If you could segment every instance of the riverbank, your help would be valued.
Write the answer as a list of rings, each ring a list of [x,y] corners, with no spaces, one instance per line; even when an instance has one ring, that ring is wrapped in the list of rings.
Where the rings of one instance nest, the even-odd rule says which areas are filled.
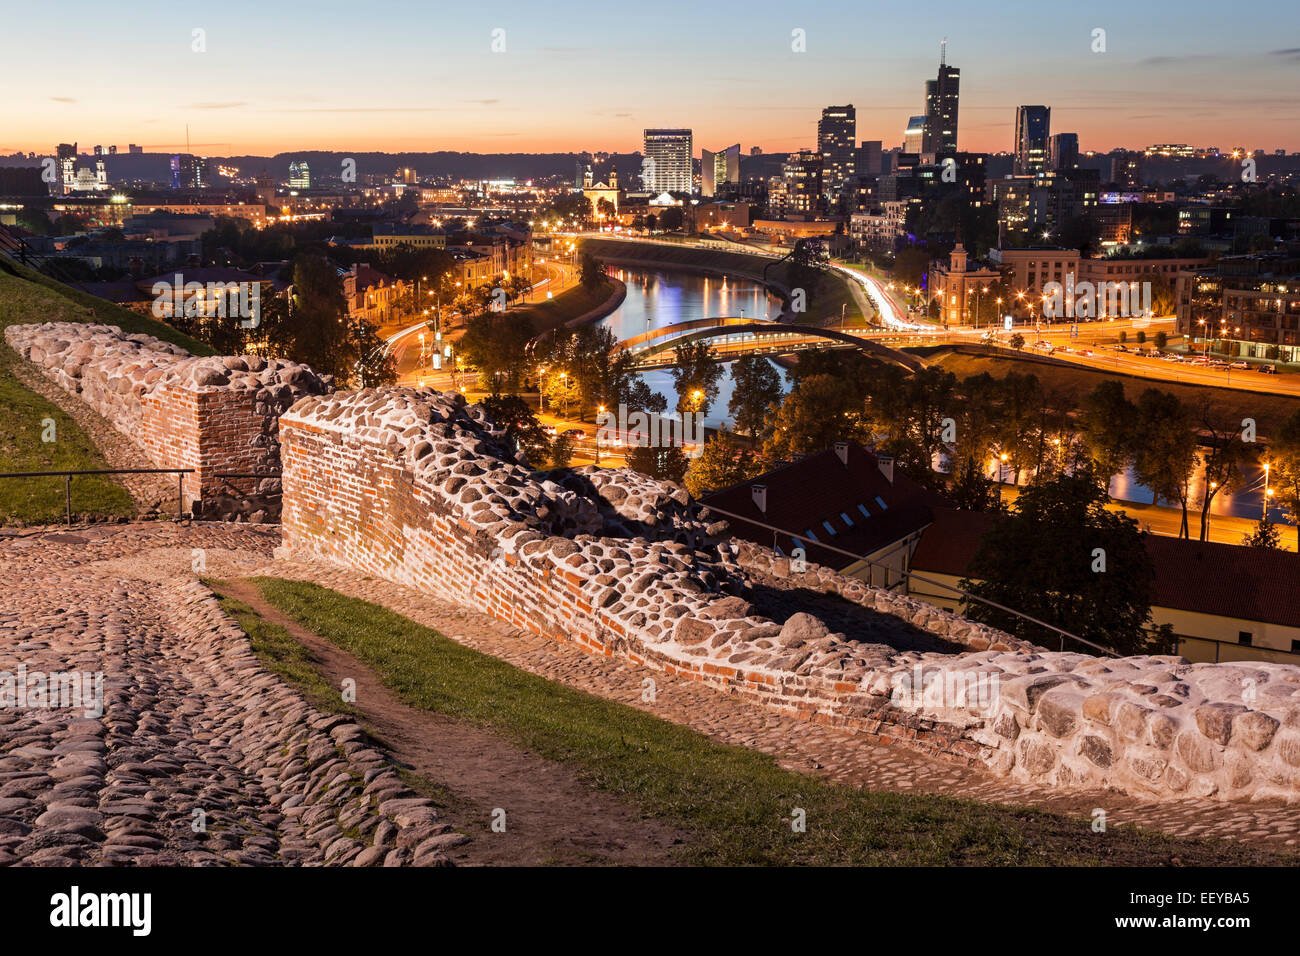
[[[794,286],[793,265],[789,262],[743,253],[621,240],[579,238],[581,249],[605,263],[632,268],[679,270],[707,276],[743,278],[763,285],[783,303],[779,321],[810,325],[849,324],[869,324],[870,316],[864,312],[848,282],[831,272],[817,272],[811,288],[805,288],[805,311],[796,313],[791,308]]]
[[[551,331],[562,326],[573,327],[603,319],[618,309],[626,297],[627,291],[625,283],[613,277],[607,277],[607,284],[599,289],[590,290],[580,285],[548,300],[509,310],[512,317],[529,319],[538,334]]]

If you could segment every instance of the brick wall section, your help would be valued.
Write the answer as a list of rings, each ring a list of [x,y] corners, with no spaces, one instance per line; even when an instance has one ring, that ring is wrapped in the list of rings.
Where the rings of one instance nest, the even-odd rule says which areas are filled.
[[[48,323],[7,327],[5,338],[21,355],[68,392],[81,398],[138,445],[157,466],[196,469],[183,477],[183,498],[196,516],[275,520],[279,507],[278,419],[280,412],[302,396],[327,392],[330,383],[303,365],[251,356],[195,357],[177,347],[145,335],[127,335],[115,326]],[[266,479],[217,479],[220,473],[275,475]]]
[[[784,714],[851,730],[873,739],[955,757],[1016,778],[1052,786],[1110,787],[1157,797],[1196,795],[1225,799],[1300,798],[1300,669],[1278,665],[1190,665],[1176,657],[1113,659],[1043,651],[932,606],[813,568],[789,586],[834,594],[860,609],[861,623],[834,634],[821,619],[803,612],[778,622],[761,616],[745,595],[781,577],[780,559],[724,542],[692,547],[720,530],[690,517],[681,490],[628,472],[534,473],[514,458],[478,407],[429,390],[385,389],[303,399],[280,417],[284,490],[283,554],[326,559],[484,610],[523,629],[710,685]],[[871,639],[901,621],[959,645],[959,653],[903,651]],[[636,533],[651,528],[658,541]]]

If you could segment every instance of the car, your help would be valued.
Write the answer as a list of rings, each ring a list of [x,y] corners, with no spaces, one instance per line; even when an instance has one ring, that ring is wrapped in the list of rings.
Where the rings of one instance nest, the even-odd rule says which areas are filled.
[[[1093,352],[1089,349],[1081,349],[1079,354],[1086,356],[1092,356]]]
[[[1240,361],[1242,362],[1235,362],[1229,363],[1228,367],[1234,369],[1247,369],[1250,367],[1248,362]]]
[[[1272,365],[1262,365],[1257,368],[1258,372],[1269,374],[1276,374],[1276,367]]]
[[[553,425],[542,425],[542,430],[547,436],[554,437],[557,433],[557,428]]]
[[[577,439],[586,438],[586,433],[584,429],[575,427],[567,429],[561,434]]]

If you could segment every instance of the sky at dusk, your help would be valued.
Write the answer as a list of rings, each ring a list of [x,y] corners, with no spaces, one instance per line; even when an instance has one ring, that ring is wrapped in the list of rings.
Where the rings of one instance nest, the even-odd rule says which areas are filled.
[[[899,146],[908,116],[922,112],[923,81],[936,73],[940,39],[948,38],[948,61],[961,69],[960,148],[975,151],[1010,150],[1015,107],[1024,102],[1052,106],[1052,132],[1077,131],[1084,151],[1168,142],[1300,151],[1300,7],[1295,0],[1262,0],[1246,5],[1158,0],[1080,3],[724,2],[396,2],[136,2],[110,10],[97,0],[64,0],[52,9],[0,0],[0,18],[6,25],[5,103],[0,113],[0,152],[50,152],[59,141],[125,146],[131,141],[160,152],[184,148],[187,122],[193,152],[208,155],[266,154],[306,149],[512,152],[637,151],[644,126],[693,127],[696,151],[739,143],[777,153],[814,145],[817,115],[825,105],[851,103],[857,107],[858,137]],[[1091,53],[1093,29],[1105,29],[1107,53]],[[791,51],[794,29],[806,31],[807,53]],[[206,53],[192,52],[194,29],[206,30]],[[505,52],[490,51],[496,29],[504,30]]]

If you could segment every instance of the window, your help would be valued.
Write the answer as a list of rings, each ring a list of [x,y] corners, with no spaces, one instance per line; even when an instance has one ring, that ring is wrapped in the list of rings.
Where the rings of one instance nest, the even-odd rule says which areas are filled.
[[[815,536],[814,532],[810,529],[806,529],[806,533],[805,534],[808,539],[814,542],[818,542],[819,539]]]
[[[854,527],[853,521],[850,518],[847,513],[841,512],[840,517],[845,524],[849,527]]]
[[[869,519],[871,515],[867,510],[864,504],[859,504],[857,507],[860,512],[864,517]]]
[[[1291,651],[1294,653],[1300,653],[1300,640],[1293,639],[1291,643]]]
[[[829,522],[824,520],[822,523],[823,525],[831,536],[835,536],[837,532]]]
[[[879,496],[875,496],[875,500],[882,510],[887,510],[888,506],[884,500]]]
[[[1251,632],[1241,631],[1238,637],[1238,644],[1245,646],[1252,646],[1253,642],[1253,635]]]

